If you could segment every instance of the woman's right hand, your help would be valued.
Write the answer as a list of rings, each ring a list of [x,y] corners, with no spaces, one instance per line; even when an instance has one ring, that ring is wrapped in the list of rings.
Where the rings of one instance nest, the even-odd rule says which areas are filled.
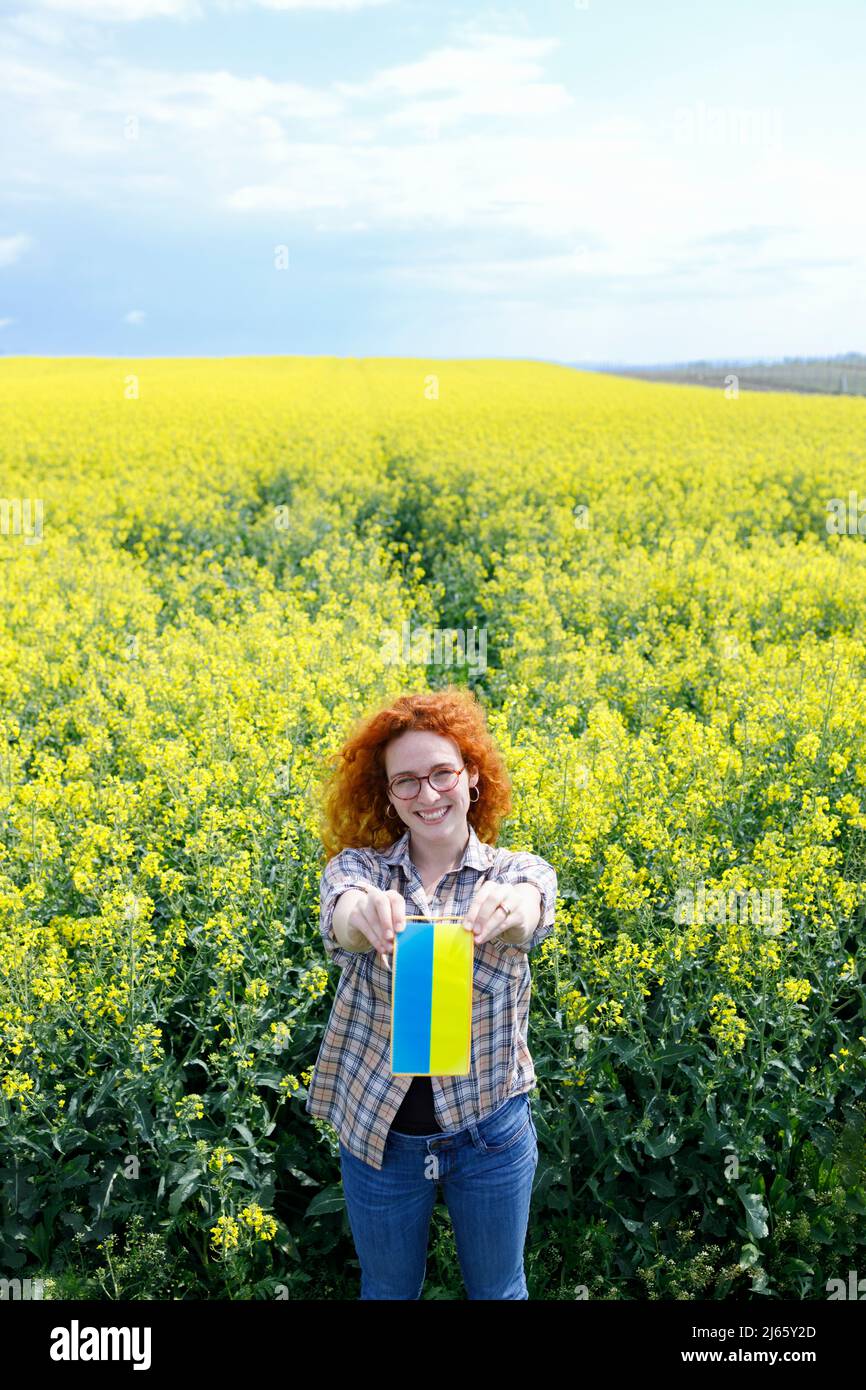
[[[405,928],[406,908],[404,896],[396,889],[382,890],[371,885],[353,907],[347,918],[348,926],[363,935],[373,946],[387,968],[391,968],[386,956],[393,952],[396,933]]]

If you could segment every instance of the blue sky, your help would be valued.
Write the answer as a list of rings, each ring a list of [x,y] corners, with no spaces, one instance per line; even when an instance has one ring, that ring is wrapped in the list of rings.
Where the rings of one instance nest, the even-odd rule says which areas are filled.
[[[866,193],[863,107],[866,6],[862,0],[727,0],[601,0],[483,4],[388,0],[31,0],[0,6],[0,353],[103,356],[305,354],[512,358],[621,363],[866,350]]]

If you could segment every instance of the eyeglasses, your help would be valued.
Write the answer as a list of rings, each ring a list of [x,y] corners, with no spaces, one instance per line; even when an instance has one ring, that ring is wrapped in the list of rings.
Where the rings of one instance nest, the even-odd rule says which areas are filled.
[[[422,778],[412,775],[405,774],[397,776],[388,786],[393,795],[400,799],[413,799],[420,793],[423,781],[427,781],[433,790],[443,792],[452,789],[457,783],[462,771],[467,765],[463,764],[457,769],[445,767],[436,769],[430,774]]]

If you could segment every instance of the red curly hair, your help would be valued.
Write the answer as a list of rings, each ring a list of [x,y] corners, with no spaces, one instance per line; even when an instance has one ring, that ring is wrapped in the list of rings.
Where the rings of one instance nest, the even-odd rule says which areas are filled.
[[[320,787],[321,839],[328,861],[345,847],[384,849],[395,840],[395,820],[386,816],[388,805],[385,749],[390,740],[410,730],[431,731],[455,740],[464,761],[478,770],[478,799],[468,808],[467,819],[482,842],[496,844],[502,819],[512,811],[510,779],[503,759],[487,728],[484,708],[467,688],[450,686],[441,690],[401,696],[391,704],[361,718],[352,730],[342,748],[328,759],[333,769]],[[406,828],[399,822],[400,834]]]

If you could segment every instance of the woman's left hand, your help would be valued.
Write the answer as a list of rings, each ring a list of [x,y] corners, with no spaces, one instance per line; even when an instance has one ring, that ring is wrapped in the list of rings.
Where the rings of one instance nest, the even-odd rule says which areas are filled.
[[[517,938],[528,941],[539,921],[542,901],[539,889],[531,883],[505,884],[483,881],[478,887],[464,916],[464,926],[473,931],[475,944],[479,945],[508,933],[508,938],[516,942]]]

